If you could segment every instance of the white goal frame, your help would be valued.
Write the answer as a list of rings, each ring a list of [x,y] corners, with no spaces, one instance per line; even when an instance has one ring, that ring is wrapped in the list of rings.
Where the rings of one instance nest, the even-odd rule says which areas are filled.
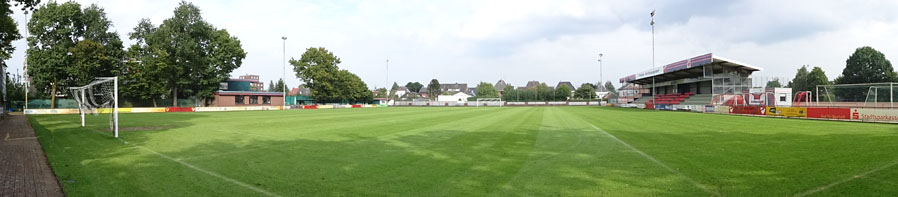
[[[475,106],[478,107],[482,106],[481,103],[487,104],[486,103],[498,102],[498,105],[495,106],[501,107],[503,106],[503,102],[502,102],[501,98],[477,98],[476,101]],[[489,106],[488,104],[487,106]]]
[[[92,101],[85,100],[86,94],[86,90],[90,89],[95,86],[100,84],[105,83],[112,81],[113,85],[113,99],[112,118],[111,129],[113,130],[115,139],[119,137],[119,118],[118,113],[119,109],[118,102],[119,104],[118,89],[118,77],[97,77],[96,80],[86,85],[78,87],[71,87],[68,89],[72,90],[73,94],[81,94],[76,100],[79,104],[79,108],[81,121],[81,127],[85,127],[85,116],[88,112],[95,113],[100,113],[100,108]],[[88,111],[88,110],[92,108],[92,111]]]

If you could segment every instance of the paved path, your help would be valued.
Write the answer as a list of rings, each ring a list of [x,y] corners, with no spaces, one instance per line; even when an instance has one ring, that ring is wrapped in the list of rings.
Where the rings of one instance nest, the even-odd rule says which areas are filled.
[[[10,115],[0,121],[0,156],[0,196],[64,196],[59,184],[49,165],[47,158],[35,136],[35,132],[28,122],[26,115]]]

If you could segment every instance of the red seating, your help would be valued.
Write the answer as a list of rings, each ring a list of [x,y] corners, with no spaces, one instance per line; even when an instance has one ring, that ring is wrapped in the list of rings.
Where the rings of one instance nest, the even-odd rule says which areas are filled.
[[[659,94],[654,96],[654,101],[655,99],[656,104],[679,104],[696,93],[688,92],[686,93],[677,93]]]

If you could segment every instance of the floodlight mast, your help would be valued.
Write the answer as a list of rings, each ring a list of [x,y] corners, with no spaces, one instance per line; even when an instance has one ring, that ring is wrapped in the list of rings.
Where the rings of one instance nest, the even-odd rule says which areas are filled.
[[[282,60],[283,70],[282,74],[283,88],[283,97],[282,110],[286,110],[286,98],[287,100],[286,94],[287,90],[286,79],[286,66],[285,51],[286,41],[287,37],[283,36],[282,37]]]
[[[650,14],[651,19],[650,26],[651,24],[652,36],[652,67],[654,70],[655,66],[655,54],[654,33],[654,26],[655,22],[654,20],[655,10],[653,10]],[[654,104],[655,105],[656,104],[656,100],[655,96],[656,92],[655,81],[655,77],[653,74],[652,79],[652,105],[653,105],[652,109],[655,110]]]

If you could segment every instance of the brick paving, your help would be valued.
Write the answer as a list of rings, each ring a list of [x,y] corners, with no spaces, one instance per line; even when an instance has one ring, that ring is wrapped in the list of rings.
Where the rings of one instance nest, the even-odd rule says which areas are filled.
[[[36,137],[33,128],[29,125],[26,115],[11,115],[0,120],[0,161],[0,196],[64,196],[60,185],[50,167],[46,156]]]

